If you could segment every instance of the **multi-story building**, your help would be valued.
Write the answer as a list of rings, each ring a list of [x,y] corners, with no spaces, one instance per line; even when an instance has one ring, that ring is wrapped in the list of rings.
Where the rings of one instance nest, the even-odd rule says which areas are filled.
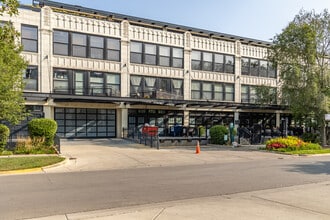
[[[11,18],[6,16],[0,18],[4,21],[11,20],[13,24],[21,33],[21,40],[24,50],[22,54],[30,65],[23,76],[26,83],[24,95],[27,107],[47,118],[54,118],[58,124],[58,135],[65,137],[121,137],[124,129],[131,129],[146,123],[159,126],[161,135],[167,135],[168,127],[175,124],[192,127],[234,123],[238,125],[251,126],[258,123],[263,125],[280,126],[281,118],[287,113],[285,109],[276,103],[276,97],[267,105],[260,105],[256,103],[257,96],[255,88],[262,85],[272,87],[275,95],[279,80],[276,69],[266,58],[270,43],[253,39],[140,18],[49,1],[34,0],[32,6],[20,5],[19,15]]]

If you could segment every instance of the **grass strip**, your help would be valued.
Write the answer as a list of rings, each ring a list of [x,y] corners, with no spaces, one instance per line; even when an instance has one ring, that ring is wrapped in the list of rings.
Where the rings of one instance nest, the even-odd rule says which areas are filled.
[[[58,156],[42,156],[40,157],[18,157],[0,158],[0,171],[7,171],[25,169],[37,168],[47,166],[58,163],[66,159]]]
[[[326,154],[330,153],[330,149],[320,149],[318,150],[304,150],[288,151],[276,151],[274,152],[279,152],[291,155],[307,155]]]

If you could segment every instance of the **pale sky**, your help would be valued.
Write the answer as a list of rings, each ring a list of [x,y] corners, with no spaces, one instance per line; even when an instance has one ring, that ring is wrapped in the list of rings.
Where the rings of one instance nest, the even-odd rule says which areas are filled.
[[[309,11],[313,9],[317,12],[321,12],[324,9],[330,10],[330,0],[277,0],[273,1],[263,0],[55,0],[59,2],[75,5],[101,10],[133,16],[186,26],[249,38],[266,41],[270,41],[275,35],[280,33],[301,9]],[[21,4],[32,4],[32,0],[21,0]]]

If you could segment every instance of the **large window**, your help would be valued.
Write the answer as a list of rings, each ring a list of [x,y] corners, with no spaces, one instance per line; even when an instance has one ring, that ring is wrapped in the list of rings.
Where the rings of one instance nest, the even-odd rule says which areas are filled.
[[[191,98],[193,99],[212,100],[223,101],[227,101],[231,102],[234,101],[234,84],[220,83],[210,82],[192,81],[191,92]]]
[[[69,55],[69,33],[65,31],[54,31],[53,36],[53,42],[54,42],[53,46],[54,54],[63,55]]]
[[[102,37],[94,36],[90,36],[89,41],[90,39],[90,58],[101,59],[103,59],[104,55],[104,38]]]
[[[71,38],[72,36],[72,56],[81,57],[87,57],[87,35],[85,34],[72,33]]]
[[[30,66],[24,71],[23,75],[23,79],[25,84],[25,86],[24,90],[35,91],[39,90],[38,89],[38,67],[34,66]]]
[[[167,46],[159,46],[159,61],[158,61],[160,66],[170,66],[170,61],[171,57],[170,52],[171,54],[171,48]]]
[[[72,70],[55,68],[53,72],[53,92],[55,93],[66,94],[102,96],[120,96],[120,74],[99,72],[90,71],[92,72],[77,70]]]
[[[256,86],[246,85],[242,85],[241,88],[241,102],[244,103],[257,103],[261,102],[264,104],[276,104],[276,88],[269,88],[268,93],[267,95],[265,92],[262,92],[266,94],[266,96],[265,97],[261,97],[261,94],[258,94],[258,87]]]
[[[34,52],[38,52],[38,27],[35,26],[23,25],[21,27],[21,42],[23,46],[23,50],[25,51]]]
[[[230,55],[220,54],[208,52],[198,51],[192,51],[192,69],[195,70],[211,71],[218,72],[230,73],[234,73],[234,56]]]
[[[111,38],[107,38],[107,54],[106,59],[109,60],[116,61],[120,61],[120,40]]]
[[[166,99],[183,99],[183,80],[179,79],[163,78],[144,76],[131,75],[130,82],[131,80],[131,87],[130,89],[131,93],[131,97],[143,98]]]
[[[263,60],[248,58],[245,57],[241,59],[241,70],[242,75],[249,75],[254,76],[265,77],[276,78],[276,69],[272,63],[268,61],[264,60]]]
[[[66,94],[70,93],[69,80],[70,73],[69,70],[63,69],[54,69],[53,77],[54,89],[54,93],[62,93]]]
[[[120,39],[108,38],[101,36],[89,35],[80,33],[70,32],[59,30],[54,30],[53,35],[53,53],[56,55],[63,55],[68,56],[83,57],[95,59],[100,59],[116,61],[120,61]]]
[[[181,48],[172,47],[153,44],[137,42],[131,42],[130,45],[130,61],[133,63],[164,66],[180,68],[184,67],[183,66],[183,49]]]
[[[142,48],[142,43],[136,42],[131,42],[130,46],[131,48],[130,57],[130,61],[133,63],[142,63],[142,53],[143,55]]]

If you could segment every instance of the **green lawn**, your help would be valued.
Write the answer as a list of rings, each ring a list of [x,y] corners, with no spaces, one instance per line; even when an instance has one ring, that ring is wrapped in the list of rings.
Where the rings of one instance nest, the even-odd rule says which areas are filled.
[[[41,156],[39,157],[18,157],[0,158],[0,171],[7,171],[25,169],[37,168],[54,164],[58,163],[66,159],[58,156]]]

